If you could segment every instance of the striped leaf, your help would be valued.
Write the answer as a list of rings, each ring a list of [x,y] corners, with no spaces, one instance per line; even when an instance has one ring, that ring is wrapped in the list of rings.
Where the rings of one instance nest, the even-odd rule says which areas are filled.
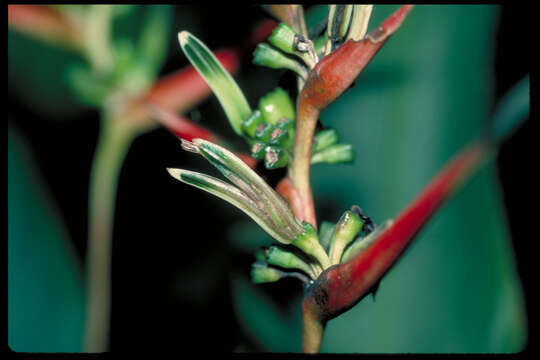
[[[222,66],[210,50],[199,40],[187,31],[182,31],[178,35],[180,45],[184,53],[192,64],[206,81],[220,102],[234,130],[238,135],[242,135],[242,122],[249,117],[252,111],[244,95],[234,80],[230,75]]]

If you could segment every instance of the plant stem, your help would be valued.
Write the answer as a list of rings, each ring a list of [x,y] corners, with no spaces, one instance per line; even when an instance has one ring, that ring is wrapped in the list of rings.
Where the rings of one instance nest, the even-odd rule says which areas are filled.
[[[302,336],[302,349],[304,353],[319,353],[326,323],[319,314],[318,310],[319,308],[311,301],[312,297],[307,297],[302,304],[303,321]]]
[[[125,123],[113,119],[105,115],[102,119],[100,133],[91,171],[89,189],[89,214],[86,271],[86,298],[87,306],[84,348],[86,352],[101,352],[106,351],[108,343],[110,315],[111,247],[117,184],[120,169],[132,139],[136,135],[132,128],[128,128]]]
[[[294,159],[291,168],[291,176],[295,187],[302,204],[303,211],[299,214],[294,214],[302,221],[306,221],[310,223],[316,228],[317,224],[314,206],[310,184],[310,165],[312,143],[317,121],[319,114],[319,110],[314,107],[310,106],[308,98],[300,96],[298,102],[298,112],[297,119],[296,136],[294,148]]]

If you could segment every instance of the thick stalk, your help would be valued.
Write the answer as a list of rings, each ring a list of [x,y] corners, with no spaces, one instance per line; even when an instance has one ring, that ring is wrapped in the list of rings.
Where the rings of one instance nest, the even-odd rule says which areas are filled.
[[[291,177],[302,204],[303,211],[299,214],[295,214],[299,219],[310,223],[316,228],[317,224],[314,206],[310,184],[310,164],[312,143],[317,121],[319,114],[319,110],[309,105],[308,99],[301,94],[298,101],[298,109],[296,135],[294,150],[294,159],[291,168]]]
[[[89,189],[89,209],[88,238],[86,268],[86,298],[87,308],[85,330],[84,348],[86,352],[103,352],[107,350],[109,331],[110,314],[111,250],[117,183],[122,163],[135,133],[132,128],[127,128],[125,124],[105,116],[102,120],[100,133],[91,171]]]
[[[304,353],[319,353],[326,323],[320,315],[319,312],[319,307],[314,304],[307,297],[307,301],[304,301],[302,305],[303,320],[302,337],[302,349]]]

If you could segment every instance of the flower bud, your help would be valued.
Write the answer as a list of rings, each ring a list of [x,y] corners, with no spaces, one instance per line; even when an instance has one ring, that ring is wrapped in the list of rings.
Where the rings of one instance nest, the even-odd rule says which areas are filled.
[[[249,137],[254,138],[256,129],[263,121],[264,120],[262,114],[259,110],[255,110],[247,119],[243,121],[242,126],[243,132],[249,136]]]
[[[296,50],[295,45],[298,40],[298,35],[291,27],[284,23],[280,23],[274,30],[268,40],[270,43],[286,53],[291,54],[295,54]]]
[[[265,148],[268,146],[264,143],[257,142],[252,145],[251,152],[252,157],[258,160],[264,159],[266,151]]]
[[[332,264],[338,264],[340,261],[345,247],[353,241],[358,233],[363,227],[364,223],[359,215],[351,211],[346,211],[339,220],[336,226],[333,239],[330,244],[329,257]]]
[[[263,66],[275,69],[288,69],[295,72],[301,77],[305,79],[307,78],[307,71],[300,63],[289,57],[265,43],[260,43],[257,47],[253,54],[253,63],[257,65]]]
[[[278,128],[276,128],[272,131],[269,142],[271,146],[272,145],[277,146],[283,149],[288,149],[292,144],[291,137],[288,131],[283,130]]]
[[[326,129],[321,131],[320,131],[315,135],[312,148],[312,152],[315,153],[325,149],[334,144],[338,142],[338,135],[336,129]]]
[[[288,165],[289,157],[287,151],[277,147],[273,146],[266,146],[265,163],[265,167],[268,169],[274,169],[286,166]]]
[[[265,251],[266,261],[271,265],[278,266],[283,268],[292,269],[297,269],[303,271],[308,275],[312,275],[312,270],[309,265],[296,255],[279,247],[275,246],[272,246]]]
[[[270,139],[271,134],[272,132],[275,128],[272,124],[266,123],[262,123],[257,126],[257,127],[255,131],[255,139],[259,142],[267,143]]]
[[[351,144],[337,144],[329,147],[323,150],[312,155],[311,160],[311,164],[322,163],[339,163],[352,162],[354,159],[354,152]]]
[[[284,277],[284,273],[274,268],[267,266],[267,264],[260,262],[256,262],[252,264],[251,276],[253,283],[259,283],[274,282]]]
[[[324,270],[331,265],[329,258],[325,251],[319,242],[318,237],[316,231],[312,225],[307,222],[303,222],[303,232],[297,235],[292,243],[292,244],[300,249],[307,254],[313,256],[319,263]]]

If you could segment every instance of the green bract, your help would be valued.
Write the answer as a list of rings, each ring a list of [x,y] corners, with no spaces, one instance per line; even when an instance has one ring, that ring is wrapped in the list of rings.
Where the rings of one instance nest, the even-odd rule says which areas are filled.
[[[346,211],[339,220],[335,228],[333,239],[330,244],[329,253],[330,261],[334,264],[339,264],[344,248],[354,240],[357,234],[362,228],[364,224],[359,215],[358,215],[351,211]]]
[[[234,205],[243,211],[259,224],[262,228],[278,241],[285,244],[291,243],[302,230],[301,226],[286,202],[261,178],[239,158],[223,147],[201,139],[194,139],[192,143],[182,139],[182,146],[185,150],[200,154],[214,166],[235,185],[228,184],[218,179],[202,174],[180,169],[168,169],[169,173],[177,179],[206,191],[223,199]]]
[[[244,95],[234,80],[230,75],[222,66],[217,59],[205,45],[190,33],[186,31],[183,31],[178,34],[179,43],[184,53],[192,64],[206,81],[220,102],[234,130],[238,135],[242,135],[242,122],[249,117],[251,113],[251,109]]]

